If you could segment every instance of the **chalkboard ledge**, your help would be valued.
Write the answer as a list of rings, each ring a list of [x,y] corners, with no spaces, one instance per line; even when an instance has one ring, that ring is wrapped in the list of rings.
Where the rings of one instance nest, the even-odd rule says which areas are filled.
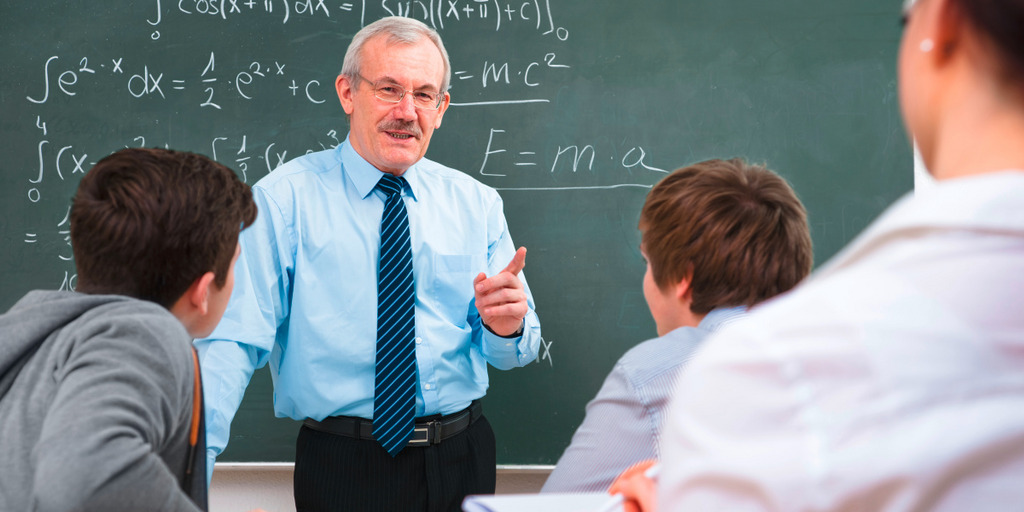
[[[280,512],[291,512],[295,511],[292,488],[292,481],[294,462],[224,462],[216,464],[209,495],[209,511],[220,512],[248,511],[258,508]],[[497,477],[496,494],[509,494],[538,493],[553,469],[554,465],[497,465]]]

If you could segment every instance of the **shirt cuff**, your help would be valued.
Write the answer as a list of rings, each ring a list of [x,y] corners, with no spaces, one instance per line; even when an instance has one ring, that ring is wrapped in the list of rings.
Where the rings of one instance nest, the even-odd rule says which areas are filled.
[[[487,331],[496,336],[500,338],[507,339],[513,339],[521,337],[524,334],[525,318],[521,323],[519,328],[513,333],[509,335],[505,336],[498,334],[491,329],[486,323],[481,322]]]

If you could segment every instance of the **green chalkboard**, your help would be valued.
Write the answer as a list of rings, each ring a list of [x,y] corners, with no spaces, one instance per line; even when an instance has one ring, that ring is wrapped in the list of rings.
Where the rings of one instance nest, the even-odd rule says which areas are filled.
[[[453,59],[452,105],[427,154],[500,190],[514,241],[529,248],[526,272],[535,295],[545,341],[538,362],[509,372],[492,371],[485,410],[495,427],[502,464],[550,464],[556,461],[612,364],[628,347],[655,334],[640,288],[643,271],[636,222],[645,193],[669,170],[707,158],[740,156],[767,164],[789,179],[809,209],[817,262],[827,259],[912,185],[912,153],[899,118],[895,72],[900,3],[890,0],[414,0],[149,0],[133,2],[5,1],[0,9],[0,113],[0,280],[0,307],[6,309],[30,289],[75,286],[66,217],[69,201],[84,170],[107,153],[125,146],[163,146],[212,155],[253,183],[282,161],[339,143],[348,128],[332,87],[350,37],[364,24],[390,13],[416,17],[439,29]],[[222,461],[291,461],[297,422],[273,418],[271,380],[263,370],[254,378],[234,425],[231,444]]]

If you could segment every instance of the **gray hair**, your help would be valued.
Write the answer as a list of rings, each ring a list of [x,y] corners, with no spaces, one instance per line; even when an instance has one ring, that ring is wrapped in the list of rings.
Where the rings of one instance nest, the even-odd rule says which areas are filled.
[[[426,38],[433,42],[441,54],[444,66],[444,77],[440,88],[441,92],[447,91],[451,77],[451,69],[448,55],[439,34],[433,29],[418,20],[397,16],[393,16],[380,19],[366,26],[355,34],[346,52],[340,74],[354,80],[356,76],[361,70],[362,59],[361,50],[366,43],[377,35],[384,34],[388,36],[387,43],[414,44]]]

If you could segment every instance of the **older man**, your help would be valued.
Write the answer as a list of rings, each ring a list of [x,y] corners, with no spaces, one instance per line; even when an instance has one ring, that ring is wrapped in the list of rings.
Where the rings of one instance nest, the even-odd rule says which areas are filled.
[[[466,494],[493,492],[495,481],[494,435],[477,402],[488,389],[487,363],[502,370],[524,365],[536,359],[541,333],[530,293],[521,275],[526,249],[514,250],[498,193],[466,175],[424,158],[433,131],[440,126],[449,101],[450,64],[438,34],[418,21],[387,17],[363,28],[353,39],[336,82],[337,94],[350,122],[350,136],[337,148],[300,157],[277,169],[254,186],[254,195],[263,214],[243,238],[236,287],[222,325],[207,339],[198,341],[207,392],[210,456],[215,457],[227,443],[229,425],[254,369],[269,361],[275,382],[276,415],[303,420],[296,451],[295,497],[298,510],[457,510]]]

